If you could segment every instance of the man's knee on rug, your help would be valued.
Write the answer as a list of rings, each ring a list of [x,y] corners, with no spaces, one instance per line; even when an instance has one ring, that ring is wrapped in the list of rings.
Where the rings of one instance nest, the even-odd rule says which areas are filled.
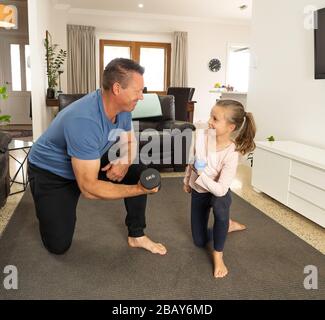
[[[207,245],[208,241],[208,237],[199,236],[194,234],[192,236],[194,245],[200,248],[204,248]]]
[[[50,253],[58,255],[62,255],[68,251],[71,246],[72,242],[72,240],[48,240],[42,239],[45,247]]]

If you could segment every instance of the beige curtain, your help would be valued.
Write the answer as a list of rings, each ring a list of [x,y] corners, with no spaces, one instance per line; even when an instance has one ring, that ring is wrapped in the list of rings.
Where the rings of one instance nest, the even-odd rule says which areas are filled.
[[[187,37],[187,32],[174,32],[173,38],[172,49],[172,74],[171,85],[175,87],[187,87],[188,79],[187,63],[188,51]]]
[[[95,27],[88,26],[68,25],[67,28],[68,50],[67,69],[68,67],[68,93],[88,93],[96,89],[96,61],[95,54],[96,50],[95,43],[96,45],[95,36]]]

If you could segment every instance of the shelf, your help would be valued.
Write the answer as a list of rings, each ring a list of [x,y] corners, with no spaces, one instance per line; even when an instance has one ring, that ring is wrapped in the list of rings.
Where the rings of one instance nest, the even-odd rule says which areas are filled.
[[[247,92],[230,91],[223,91],[219,89],[212,89],[208,91],[210,92],[208,93],[216,93],[222,95],[228,95],[226,94],[233,95],[247,95]]]
[[[229,91],[227,92],[222,92],[222,96],[223,94],[228,95],[226,94],[233,95],[247,95],[247,92],[240,92],[232,91],[234,92]]]
[[[46,103],[47,107],[58,107],[59,105],[58,99],[47,99],[46,97]]]

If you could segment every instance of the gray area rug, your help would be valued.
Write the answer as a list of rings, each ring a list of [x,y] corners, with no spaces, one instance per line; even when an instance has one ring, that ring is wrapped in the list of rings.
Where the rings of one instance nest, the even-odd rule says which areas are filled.
[[[225,250],[225,260],[230,272],[226,278],[217,280],[213,278],[210,254],[208,250],[196,248],[192,243],[190,228],[190,196],[182,192],[182,178],[164,178],[160,193],[149,197],[147,211],[147,235],[163,243],[168,247],[168,254],[164,256],[153,255],[142,249],[130,249],[126,243],[127,233],[124,224],[125,211],[123,201],[93,201],[81,199],[78,205],[78,217],[76,231],[71,249],[63,256],[50,255],[42,246],[38,230],[38,225],[30,192],[26,192],[6,230],[0,240],[0,270],[3,271],[6,265],[15,265],[18,270],[18,290],[5,290],[2,284],[5,275],[0,272],[0,299],[192,299],[325,299],[325,257],[319,252],[239,197],[233,194],[231,217],[247,225],[247,231],[229,234]],[[304,269],[308,264],[318,267],[318,290],[305,290],[303,283],[305,278]]]

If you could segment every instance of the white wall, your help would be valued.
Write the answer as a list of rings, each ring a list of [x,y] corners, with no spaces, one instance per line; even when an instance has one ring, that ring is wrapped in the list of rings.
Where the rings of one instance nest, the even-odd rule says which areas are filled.
[[[51,0],[28,0],[29,37],[31,49],[31,63],[32,85],[32,102],[33,124],[33,133],[34,139],[37,139],[48,127],[53,117],[53,110],[46,106],[46,92],[47,86],[45,57],[44,40],[46,34],[46,30],[51,31],[52,2]]]
[[[258,128],[257,140],[262,140],[273,134],[277,140],[291,140],[325,148],[325,80],[314,80],[314,45],[313,30],[306,30],[303,23],[308,21],[308,17],[304,12],[304,8],[312,4],[319,8],[325,7],[325,0],[275,0],[271,1],[265,0],[255,0],[253,6],[252,34],[251,45],[253,55],[248,98],[248,109],[254,113]]]
[[[52,40],[53,44],[58,44],[57,53],[60,49],[67,50],[67,24],[68,14],[67,10],[69,7],[65,5],[55,7],[57,8],[55,10],[53,5],[51,11],[53,24],[53,28],[51,28],[51,32]],[[67,61],[65,61],[62,67],[64,72],[61,76],[61,88],[63,92],[67,92]]]
[[[65,32],[66,24],[75,24],[95,26],[96,28],[97,39],[127,40],[144,41],[171,42],[173,31],[188,31],[188,44],[189,48],[188,57],[189,66],[188,85],[195,87],[196,91],[193,99],[197,101],[194,121],[207,119],[211,108],[215,100],[215,95],[208,92],[216,82],[226,83],[226,60],[228,43],[241,43],[245,44],[249,43],[250,35],[250,27],[247,25],[229,25],[200,21],[196,22],[192,21],[178,21],[174,19],[166,19],[142,18],[126,16],[115,17],[104,12],[92,11],[85,12],[81,10],[73,10],[53,10],[53,21],[55,21],[55,28],[53,28],[53,37],[54,41],[64,48],[66,48],[66,36]],[[209,71],[207,65],[208,61],[214,57],[219,57],[223,65],[221,71],[214,73]],[[66,71],[63,79],[64,87],[66,91]],[[99,79],[99,66],[97,66],[97,79]]]

